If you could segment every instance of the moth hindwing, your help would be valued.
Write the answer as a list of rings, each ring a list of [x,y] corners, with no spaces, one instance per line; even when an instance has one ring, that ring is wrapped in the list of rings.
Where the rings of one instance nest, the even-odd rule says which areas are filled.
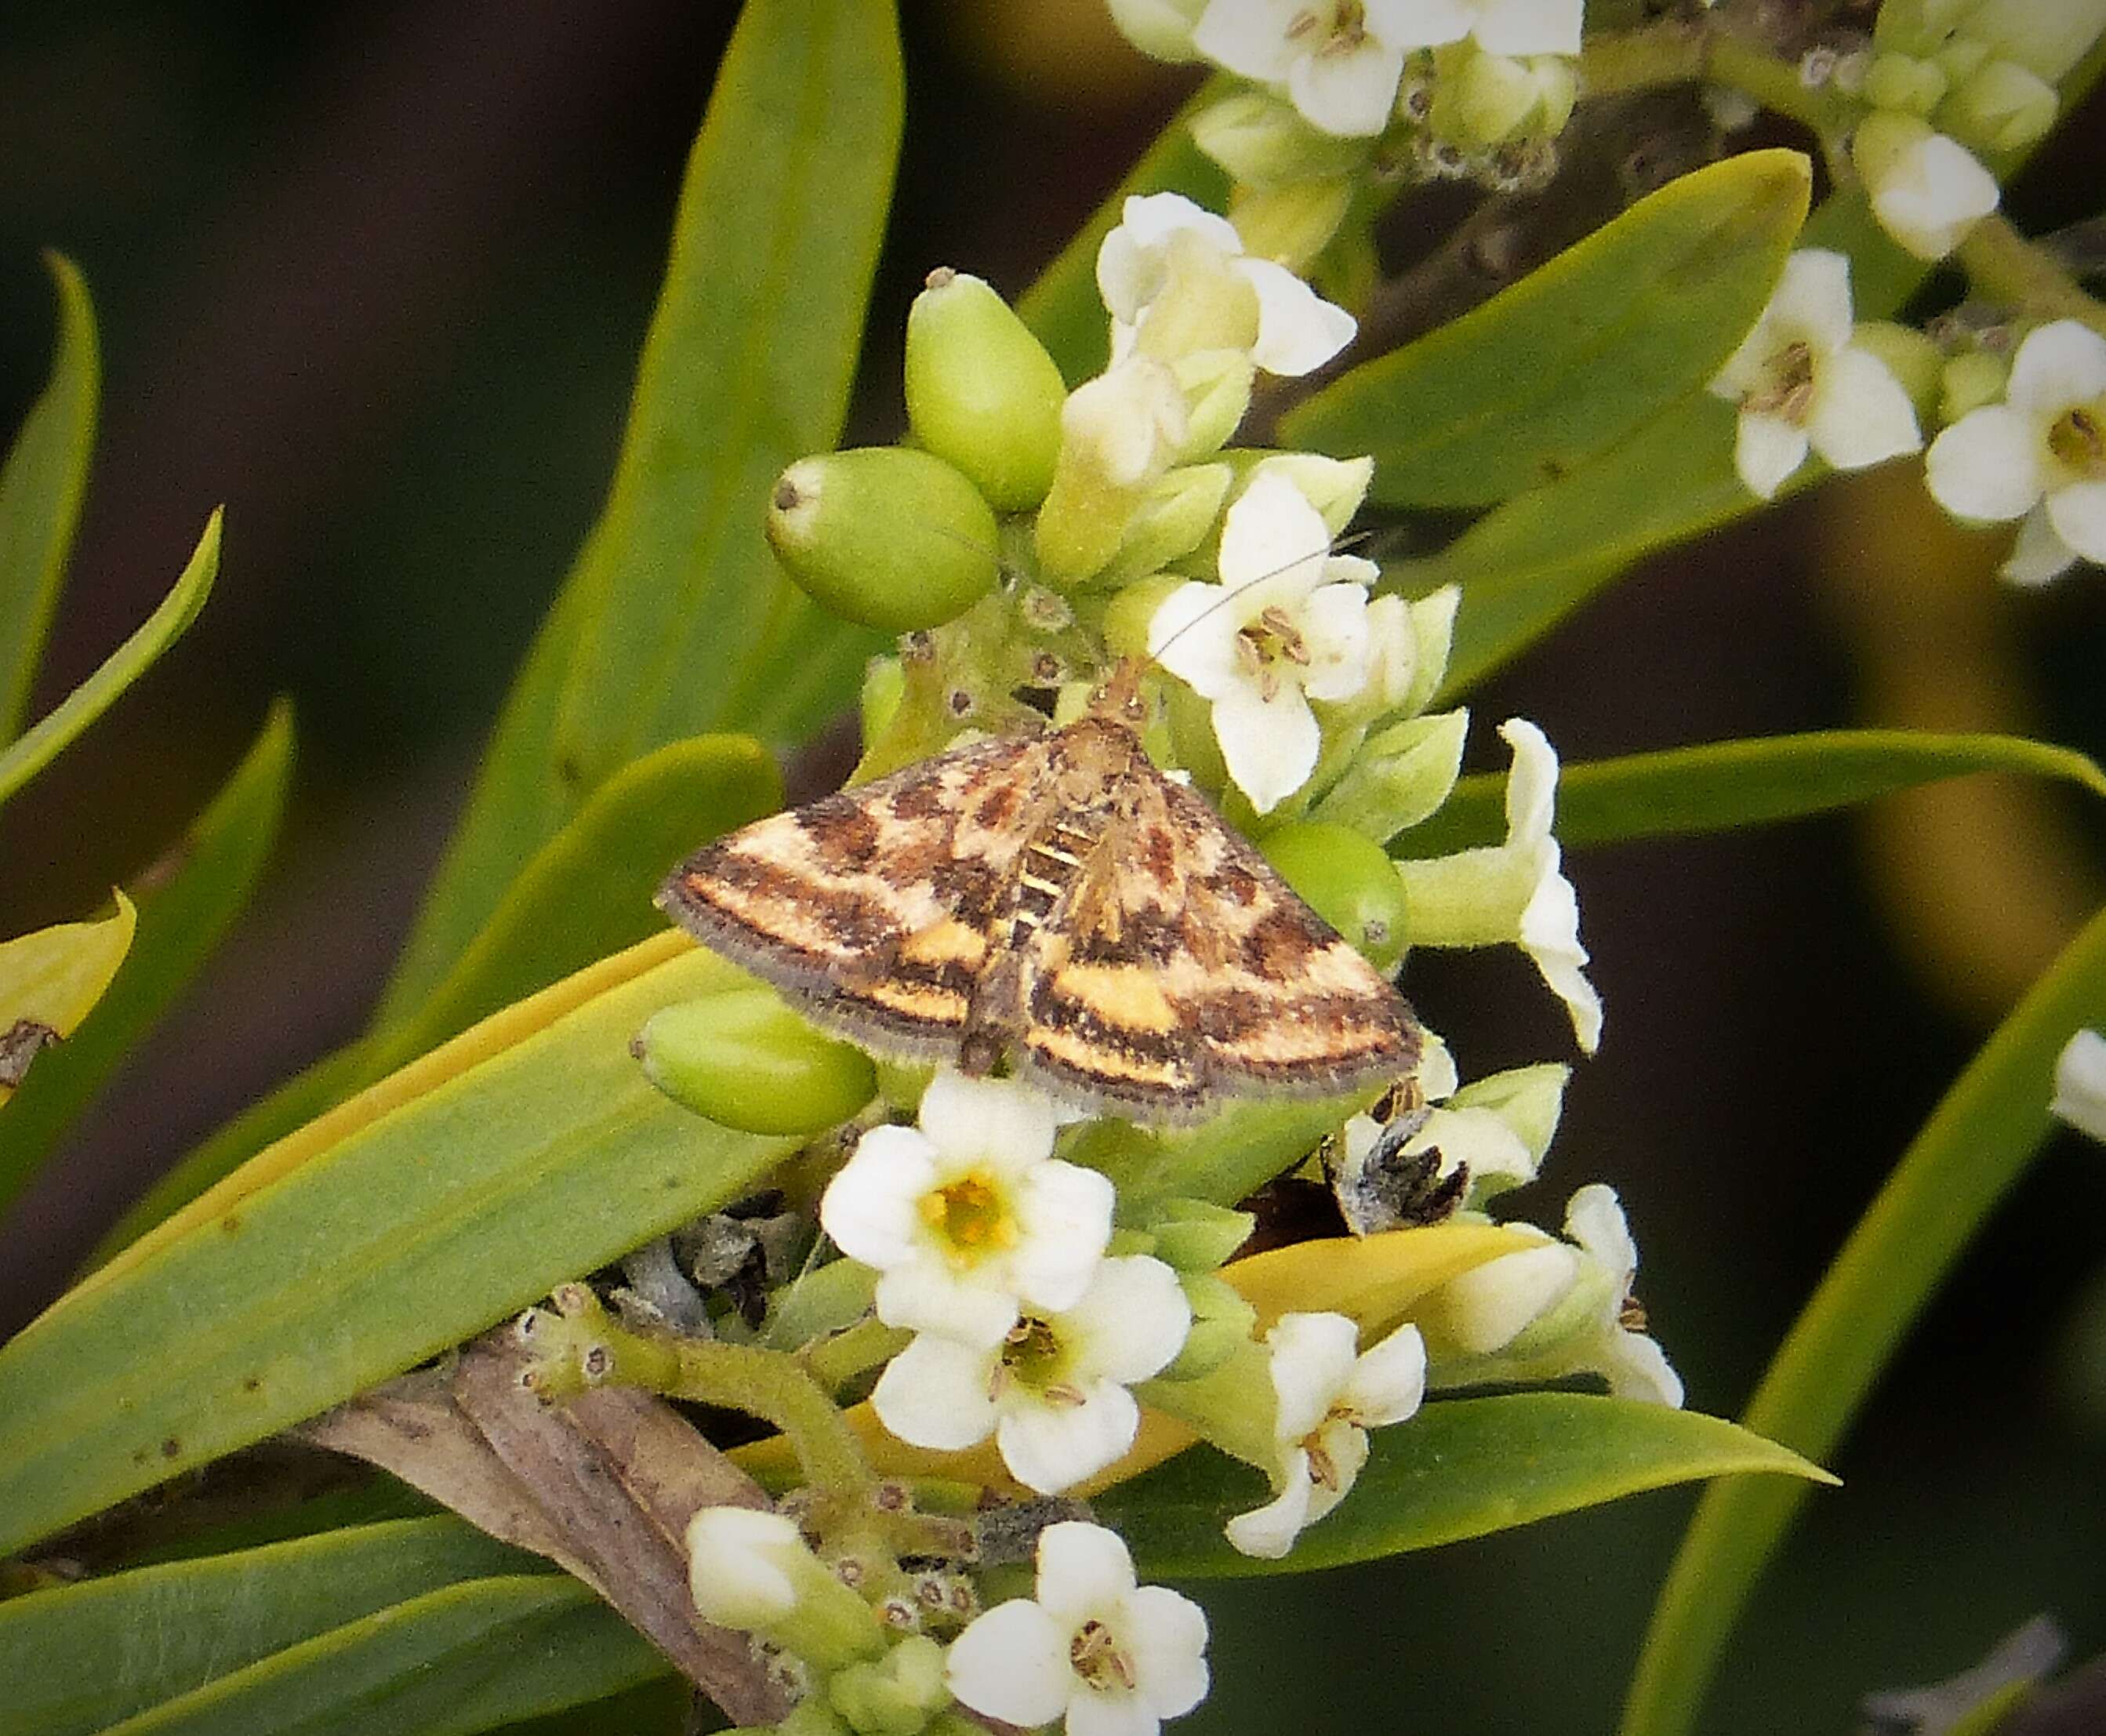
[[[1411,1071],[1419,1050],[1418,1023],[1397,990],[1293,894],[1259,855],[1196,795],[1155,769],[1121,709],[1102,704],[1068,726],[1035,738],[974,743],[751,826],[701,850],[671,874],[659,903],[703,942],[779,988],[818,1022],[879,1053],[986,1073],[1006,1058],[1012,1072],[1081,1106],[1172,1122],[1198,1119],[1225,1097],[1267,1093],[1326,1097]]]

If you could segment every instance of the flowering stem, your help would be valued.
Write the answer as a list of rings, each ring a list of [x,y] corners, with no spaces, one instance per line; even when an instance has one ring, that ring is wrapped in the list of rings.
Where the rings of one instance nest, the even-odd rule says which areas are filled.
[[[2085,292],[2050,251],[2024,238],[2001,213],[1994,213],[1978,222],[1960,243],[1956,254],[1976,295],[2011,307],[2023,316],[2041,319],[2072,318],[2106,335],[2106,307]]]
[[[888,1360],[912,1341],[911,1332],[886,1326],[873,1318],[860,1322],[815,1344],[801,1358],[807,1370],[822,1388],[836,1391],[849,1380]]]

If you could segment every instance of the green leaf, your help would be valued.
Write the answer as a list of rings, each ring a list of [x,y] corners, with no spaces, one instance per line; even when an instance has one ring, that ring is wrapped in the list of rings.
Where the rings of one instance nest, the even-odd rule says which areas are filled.
[[[78,268],[60,253],[44,255],[59,295],[57,348],[47,384],[25,418],[0,472],[0,743],[10,740],[19,728],[58,594],[83,497],[95,431],[100,382],[99,348],[92,307]]]
[[[692,1689],[684,1678],[669,1673],[613,1698],[503,1727],[503,1736],[685,1736],[692,1729]]]
[[[16,1089],[11,1083],[27,1065],[40,1074],[50,1056],[34,1038],[40,1034],[46,1043],[69,1037],[105,993],[128,953],[136,931],[137,910],[121,891],[114,894],[116,909],[110,917],[53,926],[0,943],[0,1039],[8,1039],[7,1073],[0,1076],[0,1108],[9,1106]],[[27,1047],[16,1048],[20,1038],[28,1038]]]
[[[289,777],[293,738],[290,710],[282,701],[274,706],[263,730],[222,789],[164,859],[138,881],[139,932],[123,971],[73,1038],[42,1056],[0,1124],[0,1203],[11,1197],[38,1169],[78,1114],[188,985],[247,901],[278,833]]]
[[[418,1736],[462,1736],[606,1696],[665,1672],[665,1663],[645,1639],[580,1583],[558,1574],[536,1574],[470,1580],[396,1604],[292,1646],[108,1729],[108,1736],[372,1736],[374,1732],[415,1731]]]
[[[1992,1035],[1940,1102],[1868,1209],[1786,1336],[1747,1409],[1746,1426],[1818,1458],[1832,1452],[1916,1317],[1996,1204],[2023,1173],[2054,1124],[2049,1112],[2057,1057],[2075,1030],[2106,1025],[2106,913],[2089,923]],[[1624,1736],[1674,1736],[1692,1728],[1736,1617],[1797,1510],[1802,1491],[1776,1485],[1741,1484],[1706,1492],[1663,1589],[1624,1712]]]
[[[190,561],[171,591],[153,613],[92,675],[34,726],[0,751],[0,801],[4,801],[83,732],[132,684],[187,628],[205,602],[217,573],[221,539],[221,514],[215,509]]]
[[[1083,227],[1018,301],[1018,311],[1073,384],[1102,371],[1109,361],[1109,322],[1095,277],[1097,255],[1105,236],[1122,221],[1123,203],[1129,195],[1166,191],[1180,193],[1217,213],[1227,209],[1229,187],[1226,174],[1192,141],[1190,117],[1229,88],[1226,79],[1215,79],[1203,87],[1181,108]]]
[[[293,1645],[388,1607],[464,1580],[530,1571],[536,1558],[492,1540],[464,1522],[449,1515],[348,1527],[275,1545],[126,1572],[0,1603],[0,1656],[36,1662],[11,1671],[11,1691],[0,1702],[0,1736],[84,1736]]]
[[[513,1007],[272,1148],[73,1290],[0,1350],[0,1554],[312,1414],[478,1332],[574,1276],[748,1191],[791,1144],[727,1132],[679,1109],[650,1087],[627,1051],[630,1036],[653,1012],[744,979],[723,962],[668,935]]]
[[[1736,410],[1704,393],[1680,404],[1559,481],[1515,496],[1490,513],[1436,556],[1391,568],[1391,576],[1417,595],[1453,581],[1463,588],[1451,656],[1436,704],[1467,689],[1532,644],[1644,555],[1731,521],[1761,505],[1740,482],[1732,466]]]
[[[1371,1455],[1346,1501],[1305,1533],[1285,1559],[1266,1562],[1239,1554],[1221,1535],[1225,1518],[1270,1498],[1260,1474],[1214,1451],[1193,1450],[1092,1500],[1101,1518],[1126,1536],[1145,1575],[1179,1577],[1243,1577],[1297,1572],[1369,1560],[1479,1536],[1677,1483],[1752,1471],[1819,1481],[1834,1480],[1790,1451],[1723,1420],[1630,1400],[1548,1392],[1431,1402],[1409,1422],[1370,1434]]]
[[[107,1257],[228,1174],[262,1147],[289,1133],[379,1076],[432,1049],[487,1014],[665,926],[651,900],[670,867],[692,848],[781,805],[781,780],[772,756],[747,737],[706,737],[670,745],[634,763],[603,784],[575,819],[533,857],[442,984],[410,1016],[315,1064],[210,1137],[161,1177],[98,1245],[97,1258]]]
[[[1807,212],[1812,171],[1796,150],[1752,150],[1678,177],[1487,303],[1413,343],[1347,372],[1282,419],[1283,445],[1334,453],[1371,453],[1377,463],[1371,497],[1385,505],[1467,506],[1497,501],[1569,473],[1708,382],[1745,336],[1765,305]]]
[[[2002,771],[2063,778],[2106,797],[2106,772],[2088,757],[2071,749],[2013,736],[1857,729],[1743,739],[1568,765],[1560,773],[1556,831],[1571,846],[1717,832],[1825,813],[1930,782],[1982,772]],[[1506,776],[1502,772],[1460,779],[1447,803],[1427,821],[1399,837],[1397,846],[1410,856],[1429,855],[1496,841],[1503,835]]]
[[[383,1004],[379,1023],[399,1021],[440,984],[535,851],[567,823],[603,782],[647,749],[707,731],[737,728],[787,740],[851,701],[870,637],[822,616],[777,569],[762,536],[763,509],[775,476],[794,459],[834,445],[845,411],[872,272],[884,227],[900,128],[902,79],[894,21],[887,0],[752,0],[742,9],[687,172],[665,280],[641,358],[630,416],[607,500],[505,705],[471,801]]]

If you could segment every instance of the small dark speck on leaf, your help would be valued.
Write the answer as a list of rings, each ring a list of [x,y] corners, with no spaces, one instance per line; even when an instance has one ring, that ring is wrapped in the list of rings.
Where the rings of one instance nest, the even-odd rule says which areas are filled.
[[[173,1460],[179,1456],[181,1451],[181,1447],[178,1438],[172,1436],[164,1439],[160,1445],[160,1451],[163,1458]]]

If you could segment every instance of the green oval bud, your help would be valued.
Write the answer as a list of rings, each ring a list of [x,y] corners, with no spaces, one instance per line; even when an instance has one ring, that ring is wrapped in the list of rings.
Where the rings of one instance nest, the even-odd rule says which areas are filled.
[[[1944,357],[1933,342],[1916,329],[1888,321],[1864,321],[1855,325],[1850,340],[1852,346],[1870,353],[1886,366],[1909,396],[1920,416],[1926,415],[1938,401]]]
[[[1222,1265],[1249,1238],[1257,1222],[1251,1213],[1194,1199],[1174,1198],[1162,1202],[1157,1218],[1149,1225],[1154,1255],[1183,1274],[1198,1275],[1210,1272]]]
[[[1153,486],[1127,522],[1117,554],[1104,576],[1111,583],[1151,573],[1191,551],[1208,536],[1226,496],[1234,472],[1228,464],[1209,464],[1174,469]]]
[[[1307,123],[1289,101],[1263,92],[1247,90],[1207,105],[1190,119],[1192,141],[1243,186],[1264,190],[1319,177],[1351,177],[1365,164],[1374,143],[1370,138],[1325,134]],[[1231,215],[1248,252],[1260,257],[1274,257],[1268,249],[1257,245],[1240,220]]]
[[[1273,187],[1238,186],[1231,198],[1230,216],[1252,256],[1272,260],[1302,274],[1342,227],[1359,182],[1350,175],[1299,181]]]
[[[1955,357],[1946,363],[1942,373],[1939,420],[1948,426],[1975,409],[1996,402],[2003,397],[2008,378],[2008,361],[1986,351],[1970,351]]]
[[[1378,844],[1344,826],[1320,822],[1297,822],[1282,827],[1261,841],[1261,851],[1290,886],[1379,970],[1388,971],[1400,962],[1406,949],[1408,910],[1405,893],[1393,864]]]
[[[665,1007],[647,1021],[632,1046],[652,1083],[685,1106],[726,1127],[764,1135],[809,1135],[847,1120],[868,1103],[876,1089],[874,1064],[861,1050],[819,1034],[769,989],[733,989]]]
[[[877,1662],[854,1663],[836,1673],[825,1685],[829,1704],[859,1736],[921,1736],[930,1718],[952,1700],[945,1684],[943,1648],[926,1635],[910,1635],[900,1639]]]
[[[1188,458],[1214,451],[1232,437],[1249,407],[1255,378],[1256,367],[1248,351],[1239,348],[1194,351],[1180,357],[1172,370],[1184,396],[1188,415],[1188,434],[1181,455]]]
[[[1947,87],[1947,74],[1935,61],[1896,53],[1882,53],[1875,58],[1866,73],[1862,92],[1866,101],[1874,108],[1927,116],[1945,96]]]
[[[1181,1279],[1194,1319],[1181,1352],[1157,1379],[1173,1381],[1194,1379],[1217,1370],[1252,1339],[1257,1317],[1254,1307],[1224,1280],[1212,1273],[1184,1275]]]
[[[898,446],[849,450],[804,459],[784,471],[776,482],[766,520],[768,541],[795,581],[829,612],[852,621],[896,633],[934,627],[954,618],[993,590],[998,573],[997,528],[993,511],[971,482],[953,466],[930,453]]]
[[[1050,488],[1061,437],[1060,417],[1067,388],[1056,364],[1014,311],[991,286],[979,278],[944,269],[932,273],[909,312],[905,341],[904,381],[907,415],[916,437],[926,450],[957,467],[997,511],[1022,511],[1038,505]]]
[[[2014,61],[1999,60],[1988,63],[1966,79],[1938,111],[1938,122],[1964,144],[1987,153],[2000,154],[2024,150],[2038,142],[2053,128],[2060,108],[2055,87]]]

